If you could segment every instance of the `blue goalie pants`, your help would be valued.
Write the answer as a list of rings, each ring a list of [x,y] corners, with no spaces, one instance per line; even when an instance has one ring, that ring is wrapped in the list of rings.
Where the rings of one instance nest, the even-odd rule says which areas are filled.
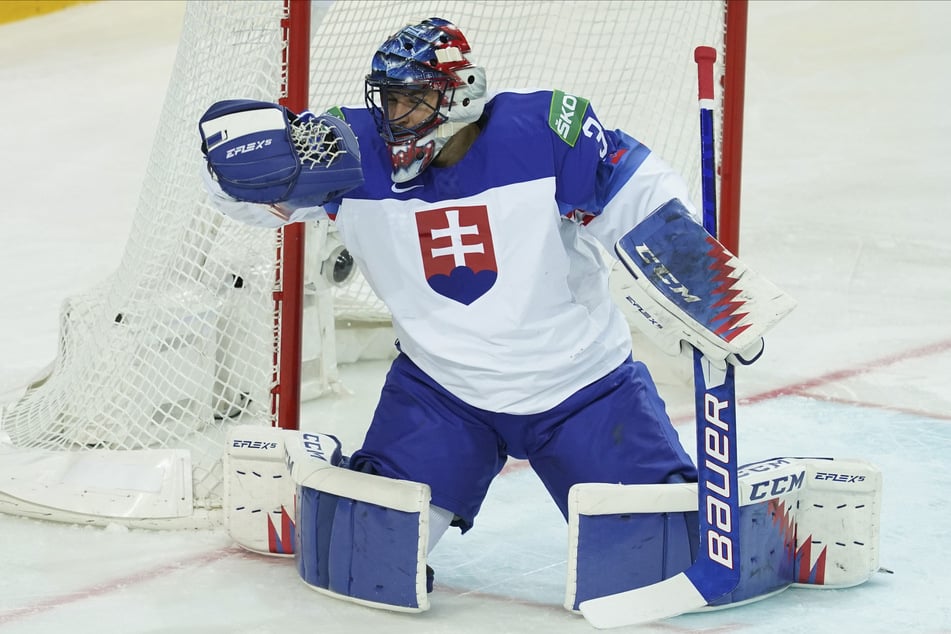
[[[432,492],[432,504],[454,512],[463,531],[471,528],[493,478],[500,472],[508,456],[528,461],[566,518],[569,487],[580,482],[638,484],[696,481],[697,472],[673,428],[662,401],[646,367],[630,358],[603,378],[583,388],[552,409],[537,414],[517,415],[491,412],[468,405],[445,390],[403,354],[398,355],[390,368],[363,447],[352,456],[350,468],[383,476],[428,484]]]

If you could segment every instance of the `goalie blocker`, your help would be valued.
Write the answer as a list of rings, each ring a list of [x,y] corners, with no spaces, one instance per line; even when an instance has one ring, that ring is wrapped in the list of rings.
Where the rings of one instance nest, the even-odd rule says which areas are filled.
[[[615,252],[630,275],[611,275],[611,289],[617,303],[626,309],[632,323],[662,350],[671,355],[680,354],[683,343],[690,343],[715,365],[725,368],[725,363],[753,363],[763,351],[763,335],[795,307],[795,301],[766,279],[758,275],[730,253],[694,219],[679,200],[674,199],[654,211],[616,243]]]

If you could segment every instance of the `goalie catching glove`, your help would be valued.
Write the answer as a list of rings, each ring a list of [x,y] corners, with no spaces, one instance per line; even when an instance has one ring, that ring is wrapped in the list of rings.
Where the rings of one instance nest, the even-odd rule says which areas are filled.
[[[628,274],[611,275],[611,289],[616,301],[626,308],[633,324],[661,349],[670,354],[679,354],[683,343],[690,344],[716,365],[724,368],[726,363],[752,363],[763,351],[763,335],[795,307],[795,301],[772,283],[753,272],[697,223],[679,200],[675,199],[658,208],[616,243],[615,251]]]
[[[362,184],[363,179],[358,142],[351,129],[344,121],[328,114],[316,116],[308,111],[296,115],[283,106],[267,102],[248,100],[227,100],[214,103],[200,119],[199,128],[202,140],[202,151],[206,158],[209,171],[224,193],[239,201],[269,205],[278,203],[286,210],[318,206]]]

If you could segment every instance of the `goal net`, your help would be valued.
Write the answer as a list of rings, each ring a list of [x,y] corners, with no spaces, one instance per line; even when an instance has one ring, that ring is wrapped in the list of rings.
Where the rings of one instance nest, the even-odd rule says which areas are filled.
[[[220,215],[207,204],[199,176],[203,164],[197,131],[198,117],[215,101],[232,97],[276,101],[285,97],[294,66],[288,55],[288,36],[295,25],[291,1],[188,1],[177,56],[127,245],[118,269],[97,287],[63,301],[58,353],[47,369],[0,411],[0,511],[64,521],[158,527],[200,526],[219,521],[222,492],[221,460],[225,431],[235,422],[282,425],[274,403],[286,385],[279,372],[281,355],[299,354],[302,398],[314,398],[336,389],[338,363],[393,354],[387,312],[361,279],[328,221],[307,226],[303,267],[303,344],[300,352],[282,350],[283,318],[282,258],[299,245],[287,243],[284,232],[243,226]],[[703,0],[639,2],[591,1],[382,2],[369,0],[339,1],[310,4],[309,104],[312,110],[363,103],[363,79],[376,46],[403,25],[436,15],[452,20],[468,35],[476,62],[486,68],[490,89],[555,88],[589,98],[605,125],[626,129],[662,156],[688,178],[695,201],[701,199],[694,48],[701,44],[719,49],[718,73],[724,74],[726,3]]]

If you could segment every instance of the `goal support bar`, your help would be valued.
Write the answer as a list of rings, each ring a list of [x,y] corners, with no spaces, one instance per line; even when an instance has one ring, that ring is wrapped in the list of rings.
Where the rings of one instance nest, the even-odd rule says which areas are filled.
[[[277,259],[275,302],[275,364],[274,387],[272,391],[272,411],[277,427],[294,430],[299,429],[302,374],[303,326],[303,310],[306,227],[299,222],[281,227]],[[310,70],[311,0],[284,0],[288,17],[281,22],[286,34],[287,47],[284,53],[285,95],[279,102],[292,111],[298,113],[308,108]]]

